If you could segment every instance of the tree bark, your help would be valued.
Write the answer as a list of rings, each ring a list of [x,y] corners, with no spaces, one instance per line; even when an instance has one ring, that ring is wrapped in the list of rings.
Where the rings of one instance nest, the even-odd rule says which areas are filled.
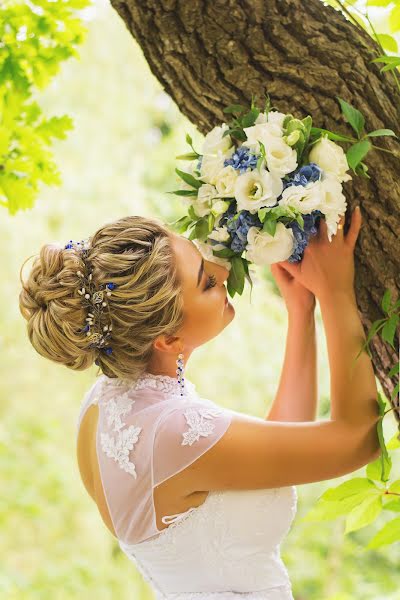
[[[252,93],[261,101],[267,91],[276,110],[302,118],[309,114],[313,117],[313,125],[349,135],[355,134],[343,117],[336,96],[340,96],[360,110],[365,116],[367,132],[382,128],[391,128],[399,135],[400,111],[400,95],[391,72],[379,73],[382,65],[370,62],[381,53],[379,46],[361,27],[357,27],[341,13],[317,0],[198,0],[110,0],[113,6],[141,47],[152,71],[182,112],[204,134],[228,118],[221,110],[230,103],[250,104]],[[397,158],[385,151],[372,150],[365,159],[371,179],[355,176],[343,185],[351,213],[356,204],[361,204],[363,223],[355,254],[356,279],[355,286],[359,309],[366,332],[376,319],[385,317],[379,305],[385,289],[389,287],[393,300],[399,299],[400,281],[400,254],[399,249],[400,227],[400,143],[394,137],[373,138],[373,144],[397,153]],[[376,334],[370,343],[376,375],[388,399],[399,377],[389,379],[387,374],[398,359],[399,336],[395,335],[395,350]],[[392,403],[396,417],[400,424],[399,396]]]

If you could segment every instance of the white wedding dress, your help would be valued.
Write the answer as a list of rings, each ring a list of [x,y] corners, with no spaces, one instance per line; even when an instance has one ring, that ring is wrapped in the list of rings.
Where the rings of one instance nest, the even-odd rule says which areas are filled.
[[[181,397],[178,379],[167,376],[145,373],[134,383],[101,375],[85,395],[78,418],[77,433],[85,410],[91,403],[97,403],[99,412],[96,447],[103,488],[110,514],[120,547],[154,590],[155,600],[294,600],[288,572],[280,556],[280,543],[289,531],[297,509],[297,494],[295,486],[250,490],[211,490],[202,505],[179,514],[164,516],[161,521],[170,526],[161,530],[157,529],[153,499],[153,488],[191,464],[218,441],[224,435],[233,419],[257,419],[251,416],[222,407],[210,400],[200,397],[191,381],[185,379],[185,393]]]

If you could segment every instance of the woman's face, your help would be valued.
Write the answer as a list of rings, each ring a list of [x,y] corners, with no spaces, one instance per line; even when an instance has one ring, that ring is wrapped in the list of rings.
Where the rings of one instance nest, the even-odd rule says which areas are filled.
[[[227,291],[225,283],[229,275],[228,269],[213,262],[204,259],[196,245],[189,239],[171,232],[173,250],[176,256],[178,270],[182,283],[185,321],[179,335],[185,348],[184,352],[187,357],[193,349],[218,335],[234,318],[235,312],[234,306],[228,301]]]
[[[159,336],[153,346],[153,354],[148,370],[152,373],[168,374],[174,377],[176,372],[176,356],[183,351],[185,364],[195,347],[200,346],[220,333],[232,320],[235,315],[235,309],[229,301],[225,302],[227,295],[225,283],[229,275],[229,270],[215,263],[204,259],[196,245],[189,239],[175,233],[171,232],[171,242],[177,263],[178,272],[181,278],[184,309],[184,324],[175,336]]]

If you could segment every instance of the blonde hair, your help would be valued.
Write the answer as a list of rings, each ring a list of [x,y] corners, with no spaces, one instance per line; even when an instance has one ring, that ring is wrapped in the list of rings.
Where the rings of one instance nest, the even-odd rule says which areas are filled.
[[[44,244],[35,260],[27,281],[22,280],[23,263],[20,272],[22,287],[19,297],[20,312],[27,321],[27,330],[30,342],[40,355],[74,370],[84,370],[91,366],[96,358],[101,371],[109,377],[134,380],[145,371],[153,351],[153,342],[161,334],[174,335],[183,323],[183,303],[181,282],[178,276],[176,261],[171,244],[171,232],[159,219],[140,216],[128,216],[107,224],[97,230],[90,239],[91,248],[87,259],[93,272],[93,281],[96,287],[110,281],[116,284],[108,301],[111,313],[112,331],[108,343],[112,348],[112,353],[108,354],[97,348],[89,348],[86,333],[82,331],[86,324],[87,313],[90,309],[84,306],[79,294],[80,280],[76,272],[85,267],[77,252],[54,244]],[[104,312],[104,319],[108,322],[108,311]]]

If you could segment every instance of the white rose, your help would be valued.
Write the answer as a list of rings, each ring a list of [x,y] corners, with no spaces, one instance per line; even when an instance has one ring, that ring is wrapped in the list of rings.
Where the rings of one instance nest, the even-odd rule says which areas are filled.
[[[331,140],[324,136],[315,144],[309,154],[309,161],[317,164],[322,170],[335,176],[341,182],[349,181],[353,178],[345,171],[349,170],[347,159],[342,147],[335,143]]]
[[[234,197],[234,193],[235,185],[237,179],[239,175],[238,171],[229,165],[219,171],[215,179],[215,186],[218,192],[219,196],[228,197]]]
[[[197,246],[204,259],[208,261],[213,262],[230,270],[231,264],[229,260],[221,257],[218,257],[213,254],[212,247],[210,244],[201,241],[197,239],[192,239],[193,243]]]
[[[220,126],[214,127],[211,131],[206,134],[203,144],[202,149],[202,155],[212,155],[220,153],[224,153],[228,151],[233,145],[230,135],[223,137],[223,133],[230,127],[224,123]]]
[[[203,155],[200,171],[201,175],[201,180],[207,183],[214,185],[216,184],[219,174],[219,173],[225,169],[224,164],[225,159],[231,158],[231,157],[235,150],[233,146],[226,152],[219,151],[212,155]]]
[[[191,202],[196,213],[199,217],[203,217],[209,214],[211,210],[213,203],[213,199],[218,195],[216,189],[213,185],[207,184],[203,184],[198,190],[198,195]]]
[[[310,213],[314,210],[319,210],[324,211],[321,207],[322,203],[322,199],[325,193],[320,187],[320,181],[316,182],[309,182],[306,186],[298,185],[292,185],[286,188],[282,193],[282,197],[279,201],[279,206],[288,206],[304,214]]]
[[[234,194],[237,201],[237,205],[238,211],[243,210],[247,210],[254,214],[262,207],[270,207],[275,205],[278,197],[282,193],[283,187],[283,183],[281,179],[275,176],[265,169],[259,171],[256,169],[240,175],[236,181]]]
[[[339,223],[341,215],[345,213],[347,206],[347,200],[343,193],[341,184],[335,176],[325,173],[324,176],[320,182],[321,206],[319,210],[324,214],[327,226],[327,232],[329,241],[331,241],[333,235],[335,235],[337,231],[337,224]]]
[[[283,223],[278,222],[276,228],[275,235],[271,236],[268,232],[262,230],[256,227],[250,227],[247,235],[246,258],[255,264],[264,265],[287,260],[293,251],[295,243],[295,239],[291,228],[286,228]]]

